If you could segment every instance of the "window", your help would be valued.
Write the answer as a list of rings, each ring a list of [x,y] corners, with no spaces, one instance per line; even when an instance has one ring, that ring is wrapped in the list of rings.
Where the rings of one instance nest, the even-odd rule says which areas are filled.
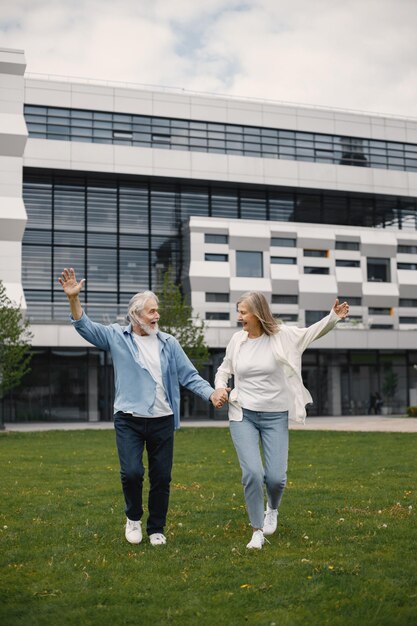
[[[360,246],[359,242],[341,241],[336,241],[335,248],[339,250],[359,250]]]
[[[319,321],[328,315],[328,311],[313,310],[313,311],[309,310],[311,311],[305,311],[305,320],[306,326],[309,326]]]
[[[224,234],[216,234],[206,233],[205,236],[205,243],[226,244],[228,243],[228,235]]]
[[[369,282],[391,282],[390,273],[390,259],[378,258],[367,258],[367,274]]]
[[[298,304],[298,295],[275,294],[272,294],[272,303],[275,304]]]
[[[342,296],[338,296],[339,302],[341,303],[346,301],[351,306],[361,306],[362,304],[362,298],[360,297]]]
[[[417,263],[397,263],[397,268],[400,270],[417,270]]]
[[[337,259],[336,262],[336,267],[360,267],[360,261],[358,260],[347,260]]]
[[[218,262],[228,262],[228,256],[229,255],[225,254],[206,253],[205,256],[205,261]]]
[[[38,245],[36,246],[28,245],[23,246],[23,262],[22,275],[23,287],[26,289],[45,289],[45,286],[50,284],[50,278],[52,270],[52,251],[50,246],[44,246]]]
[[[295,247],[296,245],[296,239],[294,238],[280,237],[271,237],[271,246],[284,247]]]
[[[342,322],[347,322],[362,323],[362,321],[363,321],[361,316],[351,315],[349,313],[349,316],[343,319]]]
[[[328,251],[326,250],[322,250],[304,249],[303,253],[306,257],[327,258],[328,256]]]
[[[284,322],[297,322],[298,320],[298,314],[283,313],[278,315],[274,315],[275,318]]]
[[[229,302],[229,293],[206,292],[205,297],[205,301],[208,302]]]
[[[225,312],[206,312],[205,317],[206,320],[221,320],[225,321],[230,319],[230,314]]]
[[[386,308],[380,307],[369,307],[368,312],[369,310],[369,315],[391,315],[392,313],[392,309],[390,308],[384,307]]]
[[[393,325],[387,324],[371,324],[370,327],[372,329],[379,329],[386,330],[393,329]]]
[[[261,252],[243,251],[236,251],[236,275],[239,277],[263,277],[263,256]]]
[[[266,196],[265,192],[256,192],[242,191],[240,201],[241,219],[252,219],[265,220],[267,207]]]
[[[128,131],[114,130],[113,133],[113,138],[122,139],[132,139],[133,137],[133,133]]]
[[[304,273],[307,274],[318,274],[327,275],[331,272],[329,272],[329,268],[317,267],[311,267],[307,266],[305,267],[304,268]]]
[[[417,307],[417,299],[404,298],[400,298],[399,301],[399,306],[402,307]]]
[[[276,129],[243,126],[234,124],[221,124],[183,119],[112,113],[30,105],[25,105],[24,112],[30,136],[59,140],[88,141],[121,144],[132,138],[135,145],[169,149],[172,145],[177,149],[205,152],[235,154],[327,163],[338,163],[342,165],[361,166],[410,171],[417,171],[417,146],[413,144],[362,139],[336,135],[288,131]],[[332,213],[337,214],[337,223],[341,223],[340,216],[348,211],[348,203],[332,194],[329,205],[323,197],[322,208],[325,215]],[[248,207],[242,202],[242,217],[247,210],[250,217],[258,213],[264,214],[266,205],[262,202],[258,205],[251,202]],[[107,129],[115,134],[110,139],[91,133],[93,129]],[[117,134],[125,131],[131,135],[127,137]],[[70,133],[71,126],[80,131]],[[65,132],[59,130],[61,125]]]
[[[214,217],[227,217],[238,218],[238,195],[237,190],[226,190],[213,188],[211,195],[211,215]]]
[[[293,221],[296,204],[295,194],[272,192],[269,195],[269,219],[275,221]],[[274,240],[287,239],[279,237],[273,237],[271,241],[271,245],[283,245],[281,244],[274,243]],[[288,243],[288,247],[295,247],[296,240],[293,238],[294,245]]]
[[[295,265],[296,263],[296,258],[291,257],[273,256],[271,258],[271,264],[284,264]]]
[[[406,317],[400,317],[399,319],[399,323],[402,324],[417,324],[417,316],[408,316]]]
[[[397,249],[398,253],[415,254],[417,254],[417,245],[402,245],[398,244],[398,248]]]
[[[112,249],[96,248],[87,248],[87,272],[89,285],[88,290],[92,291],[111,292],[113,295],[117,288],[117,251]]]
[[[119,283],[120,291],[127,293],[133,293],[139,290],[146,290],[149,278],[148,274],[149,254],[148,250],[127,249],[129,250],[120,249],[119,254]]]
[[[171,139],[171,136],[169,135],[157,134],[152,134],[152,141],[156,143],[170,143]]]

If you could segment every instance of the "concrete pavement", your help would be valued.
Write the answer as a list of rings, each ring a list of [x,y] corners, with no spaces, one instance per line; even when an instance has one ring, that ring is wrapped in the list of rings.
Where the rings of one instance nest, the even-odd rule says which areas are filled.
[[[313,417],[307,418],[305,426],[290,421],[290,430],[319,430],[369,432],[394,432],[417,433],[417,418],[408,418],[401,416],[366,415],[362,416]],[[113,422],[27,422],[25,423],[5,423],[6,432],[28,432],[58,430],[80,430],[87,429],[94,430],[113,429]],[[227,427],[229,422],[220,420],[188,420],[182,420],[182,427]]]

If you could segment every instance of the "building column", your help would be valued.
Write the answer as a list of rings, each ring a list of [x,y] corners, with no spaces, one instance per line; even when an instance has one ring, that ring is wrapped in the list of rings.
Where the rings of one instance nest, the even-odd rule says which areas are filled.
[[[24,75],[26,64],[23,51],[0,48],[0,204],[0,278],[4,283],[8,297],[23,309],[27,309],[22,286],[21,244],[27,218],[22,196],[23,162],[23,155],[28,135],[24,117]]]
[[[97,364],[90,358],[88,368],[88,421],[92,422],[96,422],[100,420],[99,407],[98,380]]]
[[[341,378],[341,369],[336,356],[330,357],[330,362],[327,369],[328,383],[327,387],[329,396],[328,398],[329,414],[334,416],[338,416],[342,415]]]

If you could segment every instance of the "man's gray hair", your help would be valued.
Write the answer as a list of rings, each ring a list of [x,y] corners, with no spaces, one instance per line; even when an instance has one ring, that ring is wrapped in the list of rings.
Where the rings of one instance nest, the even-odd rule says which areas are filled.
[[[159,298],[151,291],[143,291],[145,292],[140,292],[134,295],[129,302],[128,307],[127,318],[128,322],[134,324],[138,324],[140,320],[137,318],[140,318],[143,310],[148,300],[153,299],[159,304]]]

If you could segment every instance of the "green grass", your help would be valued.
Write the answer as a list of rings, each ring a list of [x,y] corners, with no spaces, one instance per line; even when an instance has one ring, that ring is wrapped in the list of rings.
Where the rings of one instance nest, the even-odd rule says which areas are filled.
[[[250,535],[240,481],[240,472],[227,429],[184,429],[177,433],[171,503],[167,529],[168,545],[154,549],[148,542],[133,547],[124,540],[124,514],[113,431],[85,431],[20,434],[7,433],[0,436],[1,483],[0,550],[0,622],[2,626],[29,625],[182,625],[232,626],[249,625],[359,625],[374,626],[413,625],[417,624],[416,553],[416,434],[292,431],[291,436],[288,487],[282,503],[279,530],[261,552],[249,552],[245,547]]]

